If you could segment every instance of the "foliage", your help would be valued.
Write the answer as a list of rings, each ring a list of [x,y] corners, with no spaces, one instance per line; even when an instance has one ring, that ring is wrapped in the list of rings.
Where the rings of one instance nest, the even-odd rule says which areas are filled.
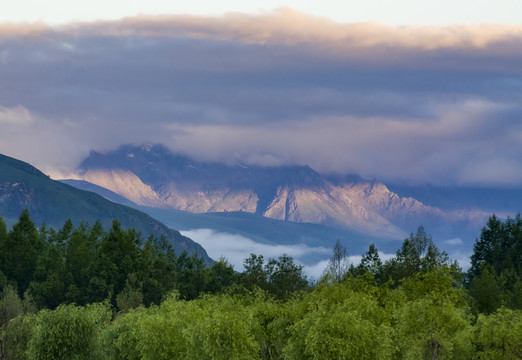
[[[495,313],[488,315],[480,314],[474,330],[473,342],[476,349],[474,359],[518,359],[522,358],[522,312],[519,310],[511,310],[502,306]]]
[[[323,277],[332,279],[334,281],[340,282],[345,276],[348,272],[350,268],[350,264],[347,251],[345,247],[341,245],[340,240],[337,240],[335,245],[333,249],[333,253],[324,272]]]
[[[468,359],[471,352],[471,318],[466,293],[456,282],[450,268],[441,268],[425,273],[419,273],[412,277],[405,280],[397,290],[403,293],[405,298],[394,311],[394,323],[396,342],[399,348],[399,358],[404,359]]]
[[[118,313],[111,323],[110,303],[83,306],[61,305],[54,310],[43,310],[35,315],[22,315],[10,320],[6,331],[10,358],[25,358],[34,359],[59,358],[160,359],[319,359],[332,358],[355,359],[458,359],[515,358],[519,356],[522,316],[520,312],[503,308],[493,315],[480,315],[475,326],[470,313],[465,290],[455,286],[455,279],[449,270],[441,268],[406,279],[397,287],[377,283],[371,275],[349,276],[342,282],[321,282],[310,291],[286,301],[275,300],[268,292],[258,289],[251,293],[207,295],[191,301],[182,300],[177,293],[173,293],[158,306],[141,307]]]
[[[276,297],[276,298],[286,300],[296,291],[303,290],[308,286],[308,282],[306,276],[303,272],[303,266],[295,264],[292,257],[286,255],[282,255],[277,259],[270,259],[265,268],[268,281],[268,291]]]
[[[0,269],[10,282],[17,284],[19,294],[23,294],[28,287],[30,282],[34,275],[39,256],[44,248],[44,243],[38,233],[36,226],[30,218],[28,210],[24,210],[20,215],[18,221],[8,233],[4,239],[0,233]]]
[[[196,321],[191,321],[184,331],[188,347],[186,357],[188,359],[200,360],[207,359],[211,360],[244,359],[259,359],[259,345],[255,340],[253,333],[253,326],[252,315],[248,307],[241,306],[232,296],[218,296],[216,297],[207,297],[200,299],[194,304],[193,311]]]
[[[29,359],[99,359],[103,357],[103,351],[99,336],[100,332],[108,325],[111,317],[111,312],[108,304],[91,304],[84,307],[80,307],[73,305],[61,305],[53,311],[45,309],[39,312],[36,316],[32,336],[29,342],[27,351]]]
[[[278,259],[271,259],[265,264],[263,255],[251,254],[249,258],[245,259],[244,264],[245,271],[241,275],[241,282],[245,288],[252,290],[256,287],[269,292],[279,299],[288,299],[294,292],[306,289],[309,285],[303,270],[303,266],[295,264],[292,257],[285,255],[280,256]]]
[[[222,257],[217,261],[215,261],[209,269],[208,281],[207,288],[208,292],[213,293],[218,293],[226,291],[232,288],[239,281],[238,276],[233,267],[226,259]]]
[[[404,359],[468,359],[471,351],[470,332],[471,328],[469,318],[465,310],[457,308],[447,299],[442,299],[429,295],[412,301],[407,302],[401,306],[395,315],[396,342],[399,347],[399,358]]]
[[[382,274],[382,267],[383,265],[379,255],[376,247],[374,244],[370,244],[368,251],[362,256],[360,265],[355,269],[355,274],[361,274],[368,273],[377,280],[380,281]]]
[[[335,358],[358,359],[387,359],[391,357],[393,350],[391,335],[390,319],[385,309],[378,301],[376,289],[371,285],[361,287],[361,291],[353,291],[353,279],[348,279],[343,283],[336,285],[327,284],[319,288],[304,299],[307,304],[308,311],[290,327],[291,336],[283,351],[286,359],[325,359]]]
[[[9,353],[7,330],[8,325],[11,320],[22,314],[23,308],[22,302],[18,295],[16,290],[11,286],[6,286],[0,296],[0,358],[5,359],[8,357]]]
[[[22,301],[18,295],[16,290],[11,286],[7,286],[3,291],[0,296],[0,329],[4,328],[8,324],[10,320],[23,313],[23,306]]]
[[[521,279],[522,265],[522,219],[519,213],[514,219],[510,218],[503,222],[494,215],[489,218],[486,225],[482,229],[480,239],[477,239],[474,245],[474,251],[471,257],[471,266],[467,274],[467,282],[470,293],[476,303],[477,311],[485,313],[492,313],[502,305],[515,309],[522,309],[522,283]]]
[[[26,315],[21,315],[9,321],[2,333],[2,359],[17,359],[24,360],[28,359],[28,344],[33,335],[35,327],[35,316],[32,314],[24,314]]]
[[[121,311],[126,312],[132,309],[139,307],[143,302],[143,295],[141,289],[137,283],[137,280],[135,274],[130,274],[128,277],[127,282],[124,288],[116,297],[116,302],[117,306]]]
[[[0,220],[0,248],[8,249],[14,239],[20,240],[12,254],[0,253],[0,342],[2,359],[352,359],[506,359],[521,358],[522,314],[519,309],[521,289],[518,265],[511,254],[519,245],[519,217],[504,223],[493,217],[484,229],[475,256],[477,266],[468,273],[468,282],[464,284],[460,271],[433,243],[422,227],[403,242],[395,258],[382,264],[376,247],[372,244],[359,265],[345,270],[341,263],[347,252],[337,243],[331,263],[339,278],[328,276],[311,286],[303,273],[303,268],[286,255],[266,261],[263,256],[252,254],[244,261],[245,271],[239,275],[224,258],[209,267],[198,257],[175,253],[165,238],[143,240],[140,234],[132,229],[123,229],[116,220],[108,233],[98,224],[75,227],[68,221],[57,231],[42,226],[38,231],[25,212],[13,229],[7,231]],[[35,263],[28,269],[7,267],[21,260],[23,248]],[[507,251],[508,255],[498,252],[498,247]],[[34,304],[43,309],[37,313]]]
[[[123,229],[116,219],[108,232],[104,231],[101,223],[97,222],[92,226],[82,222],[76,229],[70,220],[66,221],[62,228],[57,231],[44,225],[38,230],[31,220],[27,211],[23,211],[20,215],[19,220],[8,233],[0,217],[0,290],[7,284],[12,284],[20,296],[28,289],[38,308],[54,309],[61,304],[74,303],[82,305],[108,300],[121,310],[127,311],[141,304],[148,306],[152,304],[159,304],[170,291],[177,289],[184,299],[194,299],[204,292],[217,293],[232,285],[236,279],[231,265],[221,262],[208,269],[203,259],[183,253],[177,256],[170,245],[164,237],[158,239],[151,237],[144,243],[140,233],[132,229]]]
[[[426,273],[438,267],[447,267],[451,266],[455,269],[459,268],[455,263],[451,264],[446,253],[439,250],[435,245],[430,235],[426,233],[422,224],[418,229],[415,235],[412,232],[409,237],[403,241],[401,248],[397,252],[396,257],[385,262],[382,268],[382,281],[392,280],[396,285],[404,279],[408,278],[418,273]]]

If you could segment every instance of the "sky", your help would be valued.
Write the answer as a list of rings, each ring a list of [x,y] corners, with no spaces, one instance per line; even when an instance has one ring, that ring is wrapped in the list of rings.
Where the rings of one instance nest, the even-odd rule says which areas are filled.
[[[282,7],[289,7],[302,12],[324,17],[341,22],[360,22],[373,21],[396,25],[412,24],[437,25],[494,23],[506,23],[517,24],[521,22],[522,4],[519,0],[369,0],[362,1],[316,0],[288,0],[284,2],[277,0],[232,0],[210,1],[206,0],[178,1],[150,0],[145,1],[129,0],[48,0],[44,2],[40,0],[5,1],[0,16],[0,21],[44,21],[50,24],[61,24],[73,21],[88,21],[116,19],[141,14],[185,14],[209,16],[218,16],[230,12],[239,12],[253,14],[269,11]]]
[[[346,2],[332,1],[256,2],[222,1],[218,5],[197,0],[183,5],[154,0],[143,3],[135,1],[20,1],[3,4],[0,21],[0,153],[27,161],[56,178],[69,177],[90,150],[106,151],[124,144],[162,143],[174,150],[202,160],[255,163],[264,165],[305,164],[323,173],[349,173],[394,183],[476,186],[522,186],[522,24],[522,1],[384,1]]]

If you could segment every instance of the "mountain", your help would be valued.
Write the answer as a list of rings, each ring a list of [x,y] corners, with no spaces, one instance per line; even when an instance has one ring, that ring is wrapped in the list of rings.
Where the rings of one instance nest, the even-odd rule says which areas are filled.
[[[301,244],[309,246],[324,246],[332,249],[338,239],[349,244],[350,251],[357,253],[366,251],[369,243],[382,243],[382,251],[396,251],[396,242],[384,241],[380,238],[352,230],[336,228],[312,223],[298,223],[268,218],[258,214],[243,212],[227,212],[193,213],[173,209],[157,208],[138,205],[109,190],[82,180],[69,180],[61,181],[74,187],[99,194],[113,201],[126,204],[148,214],[168,226],[182,231],[205,228],[224,233],[240,235],[260,243],[273,245],[280,244],[286,245],[295,244]]]
[[[307,166],[286,166],[268,167],[240,164],[229,165],[220,163],[200,162],[179,154],[173,154],[162,145],[134,146],[125,144],[116,150],[102,154],[93,151],[80,165],[80,174],[83,180],[110,190],[141,206],[188,211],[193,213],[246,212],[274,219],[302,223],[312,223],[340,229],[346,229],[382,238],[401,239],[422,223],[434,233],[447,238],[468,235],[473,232],[475,237],[490,213],[479,209],[453,209],[445,211],[438,207],[425,204],[412,197],[400,196],[378,181],[370,181],[355,177],[324,176]]]
[[[178,232],[169,228],[148,215],[130,207],[114,203],[97,194],[80,190],[63,183],[51,179],[34,167],[24,162],[0,154],[0,215],[10,223],[16,219],[23,209],[27,208],[36,224],[45,223],[56,228],[62,227],[66,220],[71,219],[76,226],[82,221],[92,224],[99,220],[105,228],[110,228],[113,219],[118,219],[124,228],[133,227],[142,233],[145,238],[152,234],[158,237],[162,235],[166,236],[176,252],[180,253],[185,250],[191,253],[195,252],[210,262],[211,260],[201,246]]]

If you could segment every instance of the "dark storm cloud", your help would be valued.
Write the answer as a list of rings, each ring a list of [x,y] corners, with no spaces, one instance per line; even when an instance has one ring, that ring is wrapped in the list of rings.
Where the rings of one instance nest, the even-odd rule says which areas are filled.
[[[54,29],[44,24],[0,24],[0,151],[29,161],[49,172],[68,172],[90,149],[103,150],[113,148],[123,143],[163,142],[174,150],[206,159],[274,164],[295,162],[309,165],[321,171],[352,172],[379,179],[452,184],[522,184],[522,27],[489,25],[436,27],[410,26],[394,27],[376,23],[344,24],[283,9],[262,15],[231,14],[213,18],[189,16],[141,16],[115,21],[71,24]],[[32,146],[26,147],[24,139],[30,139]]]

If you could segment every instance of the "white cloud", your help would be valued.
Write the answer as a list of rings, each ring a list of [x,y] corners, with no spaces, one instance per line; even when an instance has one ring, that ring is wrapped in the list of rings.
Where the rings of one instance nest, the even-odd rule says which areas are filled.
[[[5,126],[17,126],[26,127],[36,122],[35,117],[24,107],[19,105],[11,108],[2,106],[0,104],[0,125]]]
[[[82,154],[88,151],[91,144],[78,141],[83,131],[78,125],[67,119],[57,120],[39,116],[23,106],[7,107],[0,105],[0,124],[2,128],[0,132],[0,152],[4,154],[32,164],[37,166],[46,174],[61,177],[57,174],[67,174],[73,176],[72,171],[75,167],[75,162],[81,158]]]
[[[284,245],[262,244],[240,235],[219,232],[209,229],[192,229],[194,230],[180,231],[183,235],[189,237],[203,246],[211,258],[216,259],[223,257],[227,259],[234,267],[236,271],[242,272],[244,270],[243,265],[243,261],[253,253],[257,255],[263,255],[267,261],[270,258],[277,258],[282,255],[286,254],[294,258],[295,262],[304,266],[306,274],[317,279],[322,273],[324,269],[323,265],[328,262],[332,249],[323,247],[310,247],[302,244],[288,245]]]
[[[452,245],[452,246],[461,245],[463,244],[463,242],[461,238],[452,238],[454,239],[449,239],[444,241],[445,244]]]
[[[297,264],[303,265],[305,274],[311,279],[317,280],[322,276],[332,254],[332,249],[324,247],[311,247],[303,244],[287,245],[263,244],[238,234],[234,234],[219,232],[209,229],[193,229],[191,230],[181,231],[182,234],[194,240],[204,247],[210,257],[216,259],[223,257],[234,266],[235,270],[240,272],[244,271],[243,265],[243,261],[253,253],[257,255],[263,255],[267,261],[270,258],[277,258],[284,254],[291,256]],[[349,258],[350,263],[356,266],[361,262],[362,255],[351,255]],[[391,254],[379,252],[379,256],[383,262],[395,256],[395,254]]]
[[[116,37],[125,36],[163,38],[184,38],[239,42],[251,45],[276,46],[300,46],[305,51],[307,46],[312,45],[316,56],[340,57],[354,59],[362,59],[376,63],[397,62],[395,55],[412,50],[427,51],[450,49],[473,51],[479,54],[488,47],[495,46],[497,51],[508,53],[520,53],[520,51],[503,45],[510,42],[521,43],[522,25],[501,25],[495,24],[434,26],[412,25],[395,26],[377,22],[341,23],[322,17],[306,14],[287,7],[283,7],[275,10],[258,14],[249,14],[234,12],[215,17],[188,15],[141,15],[114,21],[103,21],[80,24],[74,23],[57,28],[65,33],[77,36],[90,35]],[[407,56],[402,56],[400,61],[408,61]],[[395,56],[385,56],[391,52]]]

